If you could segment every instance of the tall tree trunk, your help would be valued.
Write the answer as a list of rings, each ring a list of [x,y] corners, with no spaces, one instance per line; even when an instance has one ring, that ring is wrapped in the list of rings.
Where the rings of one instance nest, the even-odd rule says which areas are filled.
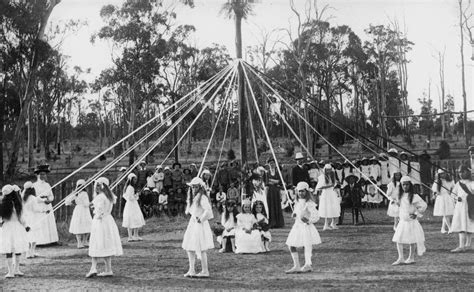
[[[34,164],[33,166],[34,161],[33,150],[34,143],[33,126],[34,128],[33,120],[34,122],[32,108],[31,103],[28,109],[28,123],[27,127],[28,137],[28,169],[30,172],[33,170]]]
[[[467,128],[467,99],[465,86],[465,72],[464,49],[464,40],[463,17],[463,10],[462,5],[463,1],[459,0],[459,10],[460,14],[459,16],[460,36],[460,44],[461,66],[462,87],[463,107],[463,134],[465,138],[465,142],[466,146],[468,146],[470,141],[470,137],[468,137]]]
[[[22,137],[21,132],[26,120],[27,110],[32,100],[31,88],[33,88],[35,81],[36,73],[38,65],[38,46],[36,46],[33,53],[32,60],[24,93],[22,100],[21,108],[19,116],[16,122],[15,130],[13,136],[11,151],[6,173],[8,177],[13,177],[15,173],[18,160],[18,153],[21,140]],[[36,40],[44,40],[44,32],[50,15],[55,6],[60,3],[61,0],[52,0],[47,3],[46,10],[41,20],[38,33]]]
[[[57,117],[57,139],[56,143],[57,147],[57,155],[60,156],[61,154],[61,119],[60,114],[61,110],[60,105],[60,98],[58,98],[57,105],[57,112],[58,110]]]
[[[246,123],[247,121],[246,116],[245,92],[244,88],[245,84],[242,65],[239,65],[238,72],[239,85],[238,88],[239,112],[239,129],[241,157],[241,165],[242,167],[246,166],[247,162],[247,132]],[[241,29],[242,21],[242,15],[240,11],[235,11],[236,46],[236,56],[238,59],[242,59],[242,33]]]
[[[6,87],[6,75],[3,80],[1,97],[0,100],[0,182],[3,186],[4,182],[4,147],[3,149],[4,141],[4,117],[5,113]]]

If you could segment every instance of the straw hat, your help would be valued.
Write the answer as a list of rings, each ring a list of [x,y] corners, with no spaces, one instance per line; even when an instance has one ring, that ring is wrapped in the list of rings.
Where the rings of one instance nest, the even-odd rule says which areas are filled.
[[[295,155],[295,160],[299,160],[304,158],[303,154],[301,152],[297,152]]]

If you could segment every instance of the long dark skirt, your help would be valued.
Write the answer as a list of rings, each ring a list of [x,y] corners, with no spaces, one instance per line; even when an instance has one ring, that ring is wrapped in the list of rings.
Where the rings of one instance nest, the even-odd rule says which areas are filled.
[[[281,203],[280,190],[277,186],[269,185],[267,196],[267,201],[269,212],[268,216],[270,228],[280,228],[284,227],[283,211],[281,207]]]

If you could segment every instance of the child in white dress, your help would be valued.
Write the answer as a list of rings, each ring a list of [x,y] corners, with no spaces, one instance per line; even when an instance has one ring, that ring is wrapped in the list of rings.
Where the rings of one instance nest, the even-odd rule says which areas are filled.
[[[189,271],[183,276],[188,277],[195,277],[208,278],[209,274],[207,256],[207,250],[215,248],[214,247],[212,232],[208,220],[212,219],[213,217],[212,207],[207,193],[206,186],[203,180],[197,177],[194,177],[189,184],[190,188],[188,192],[186,209],[185,213],[191,215],[188,225],[183,237],[182,248],[187,252],[189,263]],[[202,271],[196,275],[195,271],[195,263],[196,257],[201,260]]]
[[[94,187],[96,195],[93,200],[92,203],[94,210],[94,216],[92,221],[88,255],[92,258],[92,263],[90,271],[86,276],[86,278],[97,276],[113,276],[111,257],[114,256],[121,256],[123,252],[122,246],[118,229],[114,219],[111,214],[113,206],[116,201],[116,197],[111,191],[109,187],[109,179],[102,177],[95,182],[95,187]],[[99,258],[104,259],[105,265],[105,271],[101,273],[97,274],[97,262]]]
[[[252,211],[257,221],[257,230],[259,230],[261,234],[262,242],[262,250],[268,252],[270,251],[269,244],[270,243],[272,238],[269,229],[269,223],[267,215],[266,215],[264,207],[263,202],[259,201],[256,201],[253,206]]]
[[[32,258],[38,256],[36,252],[36,243],[39,236],[40,229],[37,225],[38,220],[41,220],[42,216],[48,212],[46,209],[46,205],[43,200],[42,200],[36,196],[35,188],[33,186],[32,182],[29,181],[24,184],[24,189],[22,194],[23,204],[23,218],[25,221],[25,225],[31,227],[27,234],[29,249],[26,255],[26,258]]]
[[[391,182],[388,184],[387,189],[387,196],[389,199],[389,203],[387,211],[387,215],[390,217],[393,217],[394,223],[393,228],[395,231],[399,220],[399,207],[397,203],[399,195],[398,192],[400,188],[400,186],[401,172],[397,172],[392,175],[392,177]]]
[[[319,213],[321,217],[325,219],[323,230],[338,229],[335,222],[335,218],[339,218],[340,214],[340,199],[337,192],[335,190],[335,176],[333,168],[330,164],[326,164],[323,169],[324,173],[318,178],[318,182],[316,188],[317,191],[321,191],[320,199],[319,204]],[[328,219],[331,219],[331,225],[328,224]]]
[[[453,190],[453,194],[456,196],[457,200],[454,211],[453,219],[451,227],[451,232],[459,232],[459,246],[450,252],[464,252],[471,244],[472,233],[474,233],[474,184],[471,179],[471,170],[465,166],[461,166],[459,169],[459,175],[461,180],[457,182]]]
[[[236,250],[235,245],[235,229],[237,225],[237,219],[238,211],[236,207],[236,202],[232,200],[228,200],[225,207],[221,217],[221,224],[224,228],[223,232],[221,236],[222,237],[221,244],[222,246],[219,252],[225,252],[226,247],[229,240],[230,240],[233,253]]]
[[[242,200],[242,213],[237,215],[237,226],[235,234],[236,253],[259,253],[263,251],[262,246],[262,241],[260,231],[256,229],[257,220],[251,211],[251,203],[248,199]]]
[[[124,191],[123,197],[126,201],[123,212],[123,219],[122,226],[127,228],[128,234],[128,242],[140,241],[143,239],[139,235],[138,230],[145,225],[145,222],[143,214],[138,203],[139,194],[136,191],[137,177],[134,173],[130,173],[127,180]]]
[[[90,211],[89,205],[90,205],[89,197],[84,188],[83,190],[73,196],[68,196],[65,201],[65,205],[71,205],[75,203],[75,207],[72,216],[69,229],[69,232],[76,235],[78,249],[84,248],[87,244],[87,238],[91,228],[92,221],[92,217]],[[78,190],[85,185],[86,181],[81,179],[76,182],[76,190]]]
[[[5,185],[2,189],[2,193],[3,197],[0,204],[0,254],[5,254],[7,259],[8,272],[4,278],[13,278],[16,276],[23,276],[24,274],[19,270],[20,264],[21,254],[28,251],[29,247],[28,245],[27,232],[29,230],[22,218],[23,205],[21,200],[19,187],[15,185]]]
[[[259,174],[256,173],[252,174],[251,179],[253,186],[253,192],[251,200],[252,202],[252,208],[256,201],[260,201],[263,203],[266,214],[270,214],[269,213],[267,198],[267,189],[264,184],[263,181],[262,176]]]
[[[398,259],[391,265],[399,265],[403,263],[407,264],[411,264],[415,263],[415,247],[419,256],[423,255],[426,250],[424,243],[425,239],[424,233],[421,225],[418,220],[427,207],[426,202],[418,195],[413,192],[414,187],[410,177],[408,176],[401,177],[399,196],[397,203],[399,204],[399,214],[400,220],[395,231],[392,241],[397,243]],[[409,245],[409,257],[404,262],[403,251],[404,245]]]
[[[312,246],[321,243],[321,239],[314,223],[319,220],[319,215],[315,204],[311,199],[310,189],[306,182],[299,182],[296,187],[296,190],[298,194],[298,199],[295,205],[292,217],[295,218],[295,222],[289,233],[286,243],[290,250],[294,265],[291,269],[286,271],[286,273],[291,273],[308,272],[312,271]],[[297,249],[302,247],[304,248],[305,264],[301,269]]]
[[[451,181],[448,181],[446,174],[442,169],[439,169],[437,173],[438,177],[436,182],[432,185],[432,191],[435,197],[435,202],[433,211],[433,215],[436,216],[443,217],[442,222],[441,233],[446,233],[450,230],[451,226],[451,217],[454,213],[454,199],[452,196],[451,192],[455,184]]]

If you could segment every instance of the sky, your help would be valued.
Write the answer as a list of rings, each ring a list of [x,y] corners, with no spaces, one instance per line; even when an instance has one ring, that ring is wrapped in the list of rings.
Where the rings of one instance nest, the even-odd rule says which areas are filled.
[[[420,110],[418,99],[428,92],[429,84],[434,106],[439,109],[439,65],[436,57],[439,52],[445,50],[445,73],[446,93],[454,96],[455,110],[459,111],[464,108],[461,93],[461,82],[460,33],[458,23],[457,1],[452,0],[318,0],[319,7],[329,4],[327,14],[332,25],[349,25],[363,41],[367,38],[364,30],[371,25],[386,24],[395,19],[406,28],[408,39],[414,43],[413,49],[408,54],[408,102],[417,114]],[[102,6],[109,4],[120,5],[124,0],[64,0],[54,9],[49,21],[54,24],[71,19],[87,20],[88,25],[83,27],[75,34],[68,36],[61,51],[70,56],[70,68],[76,65],[86,68],[91,68],[91,73],[87,78],[90,82],[104,69],[111,66],[111,46],[105,42],[90,43],[91,35],[99,30],[103,25],[99,13]],[[234,22],[220,14],[220,9],[225,0],[195,0],[195,8],[188,8],[169,0],[166,4],[174,4],[178,16],[177,23],[194,25],[197,29],[190,42],[201,48],[216,43],[225,45],[231,54],[235,56]],[[260,3],[255,4],[253,13],[242,27],[244,47],[258,44],[262,30],[269,31],[295,27],[296,19],[290,8],[289,0],[259,0]],[[464,48],[466,69],[467,110],[474,109],[474,82],[472,52],[472,46],[466,40]],[[304,13],[305,0],[293,0],[299,12]],[[280,36],[285,37],[284,33],[280,30]],[[470,118],[474,118],[471,113]]]

